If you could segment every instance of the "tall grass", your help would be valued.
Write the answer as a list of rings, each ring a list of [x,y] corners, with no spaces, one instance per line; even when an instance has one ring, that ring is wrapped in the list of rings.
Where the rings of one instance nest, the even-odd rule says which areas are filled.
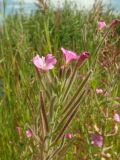
[[[99,32],[97,29],[97,21],[104,20],[108,25],[112,19],[120,17],[120,15],[114,15],[110,9],[105,11],[101,2],[97,2],[90,11],[80,10],[68,3],[61,8],[53,9],[52,7],[44,8],[33,13],[29,16],[22,14],[16,14],[7,16],[0,31],[0,160],[22,160],[37,159],[36,156],[38,148],[32,139],[27,139],[24,132],[30,127],[35,128],[38,122],[37,121],[39,117],[39,108],[38,104],[39,100],[39,84],[35,75],[35,71],[31,61],[33,56],[37,54],[44,55],[51,52],[59,59],[58,66],[60,66],[62,57],[59,49],[62,46],[68,49],[73,50],[78,53],[85,50],[91,52],[91,57],[87,64],[80,70],[80,78],[82,79],[85,73],[92,65],[96,57],[95,52],[96,49],[103,36],[104,32]],[[119,47],[120,39],[120,27],[118,26],[117,28],[113,29],[105,40],[104,44],[98,55],[97,64],[95,69],[89,83],[87,95],[81,105],[82,106],[76,118],[70,127],[68,131],[74,134],[74,143],[69,142],[68,150],[64,158],[65,160],[82,159],[96,160],[99,159],[107,159],[118,160],[120,157],[120,145],[119,141],[120,137],[120,133],[119,124],[114,123],[113,116],[114,112],[120,113],[119,106],[120,108],[120,45]],[[104,139],[104,147],[99,149],[92,146],[90,140],[90,135],[96,132],[103,135]],[[104,92],[104,95],[99,95],[95,93],[96,88],[102,88]],[[19,136],[16,130],[17,125],[22,128],[22,134]]]

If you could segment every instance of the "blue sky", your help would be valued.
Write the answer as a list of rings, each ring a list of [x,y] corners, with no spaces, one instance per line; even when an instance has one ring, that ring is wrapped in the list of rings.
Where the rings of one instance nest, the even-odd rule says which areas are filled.
[[[35,9],[35,5],[34,2],[36,1],[32,0],[23,0],[25,1],[21,0],[5,0],[6,2],[6,14],[10,14],[8,13],[19,11],[20,7],[21,7],[20,3],[24,4],[22,5],[22,9],[23,8],[25,12],[29,14],[31,11]],[[0,0],[0,10],[2,13],[3,9],[3,0]]]
[[[14,9],[14,11],[18,11],[20,7],[19,3],[21,2],[23,3],[24,1],[24,3],[23,7],[26,13],[29,13],[30,11],[35,9],[34,1],[35,2],[38,0],[5,0],[7,3],[7,7],[6,12],[9,13],[13,11]],[[81,5],[86,7],[87,8],[91,6],[93,4],[94,0],[70,0],[78,4],[78,6],[82,6]],[[118,10],[120,11],[120,0],[107,0],[103,0],[104,3],[109,3],[111,1],[113,6],[114,7]],[[63,5],[61,4],[65,1],[64,0],[51,0],[51,1],[54,5],[58,4],[58,1],[59,1],[61,6]],[[0,10],[1,12],[3,8],[2,3],[3,0],[0,0]]]

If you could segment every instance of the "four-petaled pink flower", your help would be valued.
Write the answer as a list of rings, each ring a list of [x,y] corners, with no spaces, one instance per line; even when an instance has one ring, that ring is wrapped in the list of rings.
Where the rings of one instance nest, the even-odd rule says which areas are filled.
[[[97,134],[93,134],[91,138],[91,144],[92,144],[97,147],[102,147],[103,145],[103,137],[101,135]]]
[[[74,136],[70,133],[66,134],[65,133],[65,138],[68,139],[72,139],[73,137]]]
[[[66,64],[70,63],[70,62],[78,59],[79,57],[77,54],[71,51],[67,50],[63,48],[61,48],[61,50],[63,54],[65,61]]]
[[[26,136],[27,138],[31,138],[32,137],[32,133],[30,129],[26,130]]]
[[[103,94],[103,90],[100,88],[96,88],[96,93],[99,94]]]
[[[106,27],[106,23],[103,21],[99,21],[98,24],[98,29],[101,30],[105,28]]]
[[[45,57],[41,56],[43,57],[39,57],[39,55],[38,55],[32,58],[34,59],[32,60],[34,65],[35,65],[36,68],[40,71],[40,70],[47,71],[54,68],[54,66],[56,63],[57,62],[56,58],[53,57],[52,54],[49,54]]]
[[[120,123],[120,118],[119,114],[115,113],[113,117],[114,121],[118,123]]]

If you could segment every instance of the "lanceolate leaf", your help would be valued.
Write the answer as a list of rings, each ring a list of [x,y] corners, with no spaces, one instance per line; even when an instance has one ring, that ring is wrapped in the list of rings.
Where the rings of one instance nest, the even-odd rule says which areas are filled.
[[[79,94],[85,85],[90,76],[92,72],[90,71],[86,77],[82,82],[78,88],[76,92],[72,98],[67,105],[63,111],[64,114],[75,101],[76,99],[79,95]]]
[[[48,156],[47,160],[49,160],[54,157],[57,155],[55,154],[58,154],[63,147],[64,145],[65,140],[64,142],[65,138],[66,137],[63,137],[61,143],[57,149],[51,154],[53,155]]]
[[[74,110],[78,107],[78,103],[79,105],[85,93],[85,91],[82,92],[82,93],[78,98],[75,103],[76,104],[74,104],[70,107],[69,108],[68,113],[67,111],[64,117],[63,117],[56,130],[58,130],[59,129],[62,124],[63,126],[64,121],[69,117],[72,112],[74,112]]]
[[[73,111],[69,116],[67,120],[58,134],[55,139],[53,143],[54,144],[62,137],[65,131],[66,130],[73,119],[77,112],[79,107],[79,104],[78,104]]]
[[[67,87],[66,86],[65,90],[62,101],[64,103],[66,99],[71,88],[75,78],[76,72],[76,68],[77,70],[76,65],[72,73],[71,74]]]
[[[60,150],[58,153],[57,160],[63,160],[64,156],[65,158],[66,153],[69,148],[69,146],[70,148],[74,141],[74,138],[65,144],[64,145]]]
[[[50,103],[49,112],[49,119],[48,117],[50,123],[50,121],[51,121],[53,116],[54,110],[55,101],[56,97],[54,96],[53,96]]]

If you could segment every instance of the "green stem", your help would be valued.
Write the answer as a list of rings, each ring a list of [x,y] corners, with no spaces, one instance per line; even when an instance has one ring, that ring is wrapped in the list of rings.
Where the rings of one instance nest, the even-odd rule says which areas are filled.
[[[45,85],[42,80],[41,77],[40,73],[37,71],[37,74],[41,84],[48,98],[49,99],[50,99],[50,95],[48,91],[45,86]]]

